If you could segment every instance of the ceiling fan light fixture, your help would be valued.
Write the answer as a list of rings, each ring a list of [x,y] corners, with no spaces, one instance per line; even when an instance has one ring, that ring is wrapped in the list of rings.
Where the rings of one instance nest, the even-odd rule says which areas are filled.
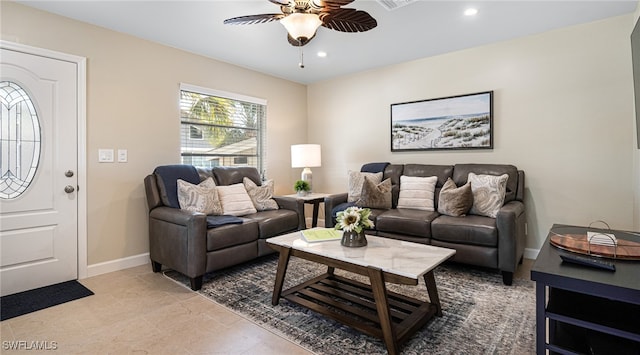
[[[288,33],[293,39],[300,40],[307,40],[313,37],[318,29],[322,24],[322,22],[317,14],[301,13],[291,13],[279,21],[281,22],[286,29]]]

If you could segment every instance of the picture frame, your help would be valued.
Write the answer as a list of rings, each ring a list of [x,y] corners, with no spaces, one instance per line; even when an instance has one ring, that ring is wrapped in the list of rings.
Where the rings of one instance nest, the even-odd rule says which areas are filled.
[[[391,104],[391,152],[438,150],[493,149],[493,91],[485,91],[476,93],[400,103]]]

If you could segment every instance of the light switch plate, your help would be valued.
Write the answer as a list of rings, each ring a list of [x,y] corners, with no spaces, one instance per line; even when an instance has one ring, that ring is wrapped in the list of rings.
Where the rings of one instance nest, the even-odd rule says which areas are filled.
[[[128,158],[128,153],[126,149],[118,149],[117,153],[118,155],[118,162],[127,162]]]
[[[112,149],[99,149],[98,154],[99,154],[98,159],[99,162],[114,162],[114,150]]]

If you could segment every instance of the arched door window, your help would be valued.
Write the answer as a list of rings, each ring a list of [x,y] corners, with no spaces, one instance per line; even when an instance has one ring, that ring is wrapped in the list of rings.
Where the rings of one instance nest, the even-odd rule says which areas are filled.
[[[15,199],[25,192],[35,176],[39,163],[41,144],[41,138],[40,123],[33,102],[25,90],[16,83],[8,81],[0,81],[0,104],[1,108],[0,117],[0,199]]]

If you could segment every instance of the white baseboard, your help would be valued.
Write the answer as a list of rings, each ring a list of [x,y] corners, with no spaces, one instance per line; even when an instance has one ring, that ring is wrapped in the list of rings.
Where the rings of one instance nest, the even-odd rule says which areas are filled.
[[[529,259],[535,260],[537,257],[540,251],[540,249],[525,248],[524,253],[524,258]]]
[[[141,254],[119,259],[109,261],[90,265],[88,265],[87,269],[87,277],[90,277],[121,270],[133,267],[144,265],[150,263],[150,257],[148,252]]]
[[[141,254],[119,259],[109,261],[90,265],[87,268],[87,277],[90,277],[113,272],[150,263],[149,252]],[[524,258],[535,260],[540,250],[539,249],[525,248],[524,254]],[[324,225],[324,220],[318,220],[318,225],[320,226]],[[309,219],[307,224],[311,225],[311,220]]]

